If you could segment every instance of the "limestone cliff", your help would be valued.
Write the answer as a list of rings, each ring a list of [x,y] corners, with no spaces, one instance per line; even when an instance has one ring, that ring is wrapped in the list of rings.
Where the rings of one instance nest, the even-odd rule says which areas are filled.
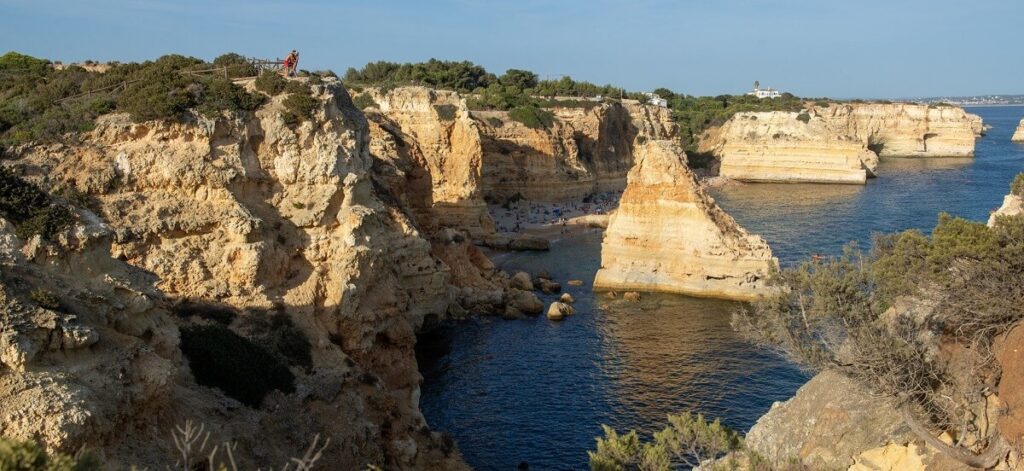
[[[443,210],[434,212],[440,226],[468,228],[473,238],[485,238],[495,230],[487,214],[485,201],[505,201],[516,196],[539,201],[554,201],[583,197],[594,192],[619,191],[625,187],[626,175],[633,163],[633,140],[639,135],[654,139],[670,139],[677,136],[678,130],[667,109],[644,105],[631,100],[621,102],[584,102],[547,109],[554,114],[550,126],[532,128],[509,118],[508,111],[468,111],[464,98],[455,92],[416,87],[401,87],[390,90],[367,89],[376,105],[367,109],[370,118],[393,136],[403,135],[395,141],[399,147],[417,147],[411,151],[425,162],[433,189],[430,205]]]
[[[481,175],[483,152],[478,123],[471,118],[463,98],[456,92],[436,90],[420,87],[401,87],[390,91],[369,90],[380,112],[392,127],[411,137],[418,145],[419,151],[427,165],[432,184],[432,205],[440,210],[434,212],[442,226],[466,228],[475,238],[494,232],[494,225],[488,214],[481,187]]]
[[[1024,198],[1014,194],[1007,194],[1004,198],[1002,205],[994,212],[991,213],[987,224],[989,228],[995,226],[997,218],[1003,216],[1015,216],[1024,214]]]
[[[973,156],[975,141],[983,132],[982,119],[957,107],[908,104],[833,104],[829,106],[813,105],[798,113],[786,112],[738,113],[720,128],[705,133],[699,145],[699,151],[714,153],[721,161],[720,175],[740,180],[845,183],[864,183],[866,178],[873,176],[879,157],[958,157]]]
[[[53,448],[74,451],[87,444],[92,448],[106,445],[139,425],[139,418],[168,404],[179,368],[178,331],[167,312],[164,296],[153,288],[154,276],[110,256],[111,231],[88,211],[82,211],[77,224],[59,234],[52,244],[36,236],[28,240],[18,238],[11,223],[0,217],[0,436],[26,440],[40,440]]]
[[[974,155],[975,140],[983,134],[983,123],[980,117],[953,106],[940,106],[900,103],[885,104],[877,103],[861,104],[836,104],[826,107],[812,106],[809,111],[820,116],[865,143],[881,157],[970,157]]]
[[[717,133],[721,136],[712,152],[721,156],[720,176],[746,181],[841,183],[864,184],[869,176],[873,176],[879,159],[865,143],[834,128],[831,122],[818,118],[803,120],[798,112],[751,112],[735,114]]]
[[[776,262],[764,240],[748,233],[715,204],[714,200],[703,190],[686,164],[686,155],[674,141],[647,141],[637,146],[635,157],[636,163],[628,176],[628,183],[617,210],[611,219],[602,244],[602,262],[593,284],[596,289],[659,291],[728,299],[751,300],[759,296],[765,288],[765,278]]]
[[[1022,119],[1014,133],[1011,140],[1015,142],[1024,142],[1024,119]]]
[[[533,129],[508,118],[508,112],[473,112],[478,119],[484,150],[482,177],[485,195],[493,201],[504,201],[517,195],[534,201],[556,201],[583,197],[594,192],[620,191],[625,187],[626,175],[633,163],[633,141],[638,134],[651,139],[672,139],[678,131],[667,109],[643,105],[633,101],[622,103],[587,103],[574,107],[558,107],[550,109],[554,115],[551,126]]]
[[[835,372],[826,371],[817,375],[799,389],[792,399],[774,404],[747,433],[746,442],[749,448],[773,462],[783,463],[795,459],[815,469],[843,469],[853,464],[853,457],[864,451],[893,441],[904,442],[912,436],[910,431],[894,408],[881,398],[872,397],[868,392],[851,380]]]
[[[118,433],[105,449],[112,462],[161,468],[169,455],[166,435],[173,425],[189,419],[208,423],[217,439],[238,441],[238,455],[259,466],[284,463],[318,433],[333,439],[322,461],[328,469],[356,469],[372,464],[398,469],[447,468],[463,466],[450,442],[428,429],[418,409],[419,378],[413,350],[416,330],[425,322],[445,317],[464,291],[450,282],[455,277],[493,277],[486,264],[453,229],[447,235],[435,226],[446,221],[465,221],[463,231],[485,227],[476,204],[461,205],[478,194],[461,186],[447,186],[451,174],[430,172],[430,158],[418,161],[397,151],[395,141],[371,144],[372,129],[338,82],[312,86],[320,105],[311,119],[292,127],[281,117],[283,95],[251,115],[200,118],[182,123],[156,122],[132,123],[123,115],[105,116],[75,143],[17,149],[13,165],[46,187],[70,186],[95,197],[113,235],[110,255],[158,276],[157,287],[172,299],[214,303],[238,312],[244,321],[249,312],[272,310],[285,313],[312,345],[312,367],[291,369],[296,377],[296,393],[269,395],[261,408],[243,407],[214,389],[197,386],[185,369],[175,380],[165,406],[152,414],[135,416],[133,433]],[[112,371],[96,381],[111,384],[90,400],[111,408],[147,383]],[[82,442],[51,440],[25,419],[25,435],[41,435],[47,446],[73,449]],[[418,148],[448,156],[448,137],[432,140],[426,132]],[[463,112],[462,120],[448,128],[451,136],[468,133],[473,124]],[[135,345],[158,339],[132,325]],[[5,381],[38,381],[28,372],[4,375]],[[101,424],[118,414],[97,413],[80,420]],[[457,270],[436,255],[439,246],[459,266]],[[463,167],[453,161],[440,161],[445,171]],[[130,308],[150,312],[140,300]],[[157,407],[155,400],[131,407]],[[104,279],[99,271],[81,275]],[[60,418],[74,424],[76,414]],[[130,406],[117,413],[134,415]]]

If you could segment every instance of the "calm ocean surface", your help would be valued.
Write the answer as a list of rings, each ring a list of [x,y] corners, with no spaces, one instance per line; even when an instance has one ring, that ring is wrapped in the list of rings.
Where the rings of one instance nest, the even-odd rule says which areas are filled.
[[[517,254],[500,261],[505,270],[548,271],[575,297],[578,314],[558,324],[541,317],[518,321],[482,319],[447,325],[423,336],[417,347],[424,380],[420,405],[432,429],[452,433],[468,463],[478,470],[513,469],[524,460],[532,470],[587,469],[587,450],[592,449],[601,424],[648,433],[664,425],[666,414],[689,409],[722,419],[728,425],[746,431],[775,401],[788,399],[807,378],[789,363],[737,338],[728,325],[732,303],[665,295],[645,295],[640,304],[596,298],[588,287],[599,266],[601,234],[593,233],[556,243],[550,252]],[[993,128],[977,144],[975,159],[882,160],[879,175],[865,186],[752,184],[719,189],[713,193],[720,205],[747,229],[764,237],[785,266],[816,254],[836,254],[850,240],[868,248],[872,233],[918,228],[929,232],[941,211],[982,222],[1001,202],[1013,177],[1024,169],[1024,146],[1008,141],[1024,112],[1024,107],[969,107]],[[571,278],[585,281],[583,287],[570,287],[563,283]],[[545,305],[556,296],[545,296]]]

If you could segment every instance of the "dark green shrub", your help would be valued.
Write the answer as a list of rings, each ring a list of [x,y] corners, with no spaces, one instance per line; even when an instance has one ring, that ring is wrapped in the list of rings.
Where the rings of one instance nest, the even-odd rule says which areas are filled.
[[[289,94],[284,100],[285,111],[283,115],[285,122],[290,125],[296,125],[312,117],[313,113],[321,103],[313,96],[309,87],[293,81],[298,87],[291,87]]]
[[[305,84],[301,82],[297,81],[288,81],[285,86],[284,92],[289,94],[296,93],[311,93],[310,88]]]
[[[809,114],[805,112],[801,112],[796,118],[797,120],[802,122],[806,124],[810,121],[811,118]]]
[[[284,91],[287,81],[287,80],[278,73],[273,71],[265,71],[259,75],[255,81],[255,85],[256,89],[269,95],[274,96]]]
[[[0,437],[0,470],[11,471],[89,471],[102,469],[99,460],[89,453],[76,459],[60,453],[47,453],[43,448],[32,442],[22,442]]]
[[[16,232],[19,238],[28,239],[38,234],[48,240],[52,240],[54,236],[71,225],[74,219],[74,215],[67,207],[57,204],[53,204],[37,212],[30,218],[17,225]]]
[[[234,53],[226,53],[214,59],[213,65],[217,67],[227,67],[228,77],[232,78],[245,77],[252,77],[257,75],[257,70],[249,60],[240,54]]]
[[[14,174],[7,168],[0,166],[0,214],[14,223],[17,235],[24,240],[38,234],[50,240],[55,234],[71,225],[74,219],[72,212],[65,206],[53,203],[49,195],[34,184]]]
[[[455,119],[457,110],[456,106],[448,104],[443,104],[439,105],[434,105],[433,107],[439,118],[444,121],[451,121]]]
[[[369,93],[362,93],[353,97],[353,104],[359,109],[364,110],[372,107],[379,108],[379,105],[373,98]]]
[[[129,113],[132,119],[137,122],[162,119],[179,119],[186,111],[197,103],[197,97],[185,89],[186,81],[180,77],[170,75],[162,79],[155,79],[151,81],[144,80],[128,86],[118,99],[118,109]]]
[[[552,125],[554,121],[554,115],[550,111],[544,110],[534,106],[521,106],[512,109],[509,113],[509,118],[514,121],[520,122],[527,127],[533,129],[537,129],[546,128]]]
[[[31,291],[30,298],[34,301],[41,307],[54,310],[59,309],[61,305],[59,298],[50,291],[41,287],[37,287]]]
[[[39,211],[46,208],[50,202],[48,194],[34,184],[16,175],[6,167],[0,165],[0,214],[16,224],[29,219]]]
[[[223,111],[254,111],[265,102],[265,97],[258,94],[251,94],[241,87],[226,79],[215,78],[205,81],[201,104],[196,108],[203,114],[210,117],[218,115]]]
[[[1022,197],[1024,197],[1024,173],[1019,173],[1014,179],[1011,184],[1010,189],[1011,194]]]
[[[264,347],[236,334],[222,324],[188,326],[181,329],[181,348],[188,360],[194,376],[199,384],[220,389],[227,395],[251,407],[259,407],[264,397],[271,391],[276,389],[287,393],[294,392],[294,376],[282,362]]]

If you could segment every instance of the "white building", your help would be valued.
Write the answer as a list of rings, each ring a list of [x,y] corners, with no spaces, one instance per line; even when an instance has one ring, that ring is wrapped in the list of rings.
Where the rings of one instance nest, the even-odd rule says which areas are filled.
[[[753,96],[760,98],[769,98],[773,99],[781,96],[781,92],[777,90],[770,87],[766,88],[761,88],[759,82],[755,81],[753,90],[746,93],[746,95]]]
[[[666,99],[662,98],[656,94],[652,93],[646,93],[644,94],[647,98],[647,104],[661,107],[666,108],[668,107],[668,103]]]

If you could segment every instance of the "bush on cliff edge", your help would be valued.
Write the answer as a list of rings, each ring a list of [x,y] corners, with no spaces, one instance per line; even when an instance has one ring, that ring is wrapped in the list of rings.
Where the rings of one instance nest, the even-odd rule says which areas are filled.
[[[508,115],[511,120],[519,122],[531,129],[539,129],[546,128],[552,125],[554,121],[554,116],[552,112],[530,105],[513,108]]]
[[[57,233],[71,225],[74,219],[72,212],[64,205],[53,201],[48,194],[36,185],[14,174],[6,167],[0,166],[0,214],[14,224],[18,236],[23,239],[27,239],[37,234],[42,235],[44,239],[52,239]]]

